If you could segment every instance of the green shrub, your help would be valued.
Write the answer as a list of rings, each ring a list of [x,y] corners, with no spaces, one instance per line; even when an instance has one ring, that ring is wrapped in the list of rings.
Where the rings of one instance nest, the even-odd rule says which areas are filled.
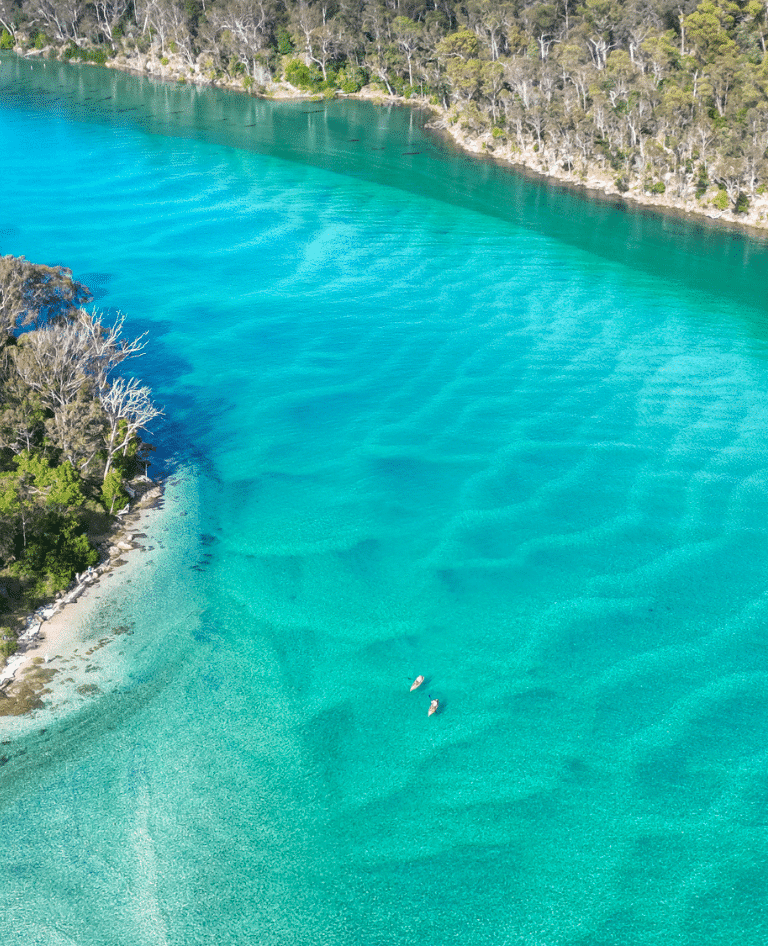
[[[123,478],[119,469],[113,466],[109,471],[102,486],[102,497],[104,506],[107,512],[112,514],[117,510],[123,509],[130,499],[123,488]]]
[[[33,597],[48,597],[67,587],[76,573],[98,563],[98,553],[91,546],[74,517],[50,514],[42,532],[29,541],[20,560],[10,567],[11,572],[22,577],[36,576],[37,580],[31,590]]]
[[[664,182],[658,181],[652,185],[650,189],[650,193],[656,195],[660,195],[665,193],[666,188]]]
[[[38,32],[35,37],[34,44],[33,44],[35,49],[40,50],[50,44],[47,37],[43,32]]]
[[[734,209],[735,213],[747,213],[749,210],[749,198],[744,192],[740,191],[738,195]]]
[[[12,631],[10,627],[0,627],[0,658],[7,659],[15,654],[18,648],[17,640],[15,635]]]
[[[729,202],[727,194],[725,190],[719,190],[712,202],[713,207],[719,210],[724,211],[729,208]]]
[[[337,89],[337,73],[332,69],[326,69],[327,76],[324,80],[318,73],[318,81],[316,89],[321,92],[327,97],[329,97],[328,93],[331,93],[331,98]]]
[[[277,32],[277,50],[280,55],[289,55],[294,52],[294,44],[288,31],[281,27]]]
[[[285,76],[286,80],[297,88],[309,91],[318,91],[322,81],[322,76],[318,73],[316,69],[312,69],[300,60],[294,59],[289,62],[285,69]]]
[[[75,43],[70,42],[63,52],[63,58],[69,61],[91,62],[100,65],[104,65],[110,56],[110,51],[108,47],[102,46],[91,49],[85,49],[78,47]]]
[[[14,44],[13,38],[7,30],[3,28],[2,34],[0,34],[0,50],[9,50],[13,48]]]
[[[700,163],[698,170],[698,174],[696,184],[696,191],[695,191],[697,199],[700,199],[706,192],[709,186],[709,181],[705,166]]]
[[[617,189],[620,193],[626,193],[629,189],[629,185],[624,176],[618,176],[615,181],[615,185]]]
[[[347,65],[345,68],[339,70],[336,77],[337,86],[343,92],[347,94],[352,94],[357,92],[367,84],[369,77],[368,72],[360,67]]]
[[[160,58],[161,65],[166,66],[169,64],[169,58],[164,56]]]
[[[501,128],[497,126],[493,126],[491,133],[493,138],[497,139],[505,137],[505,131]]]

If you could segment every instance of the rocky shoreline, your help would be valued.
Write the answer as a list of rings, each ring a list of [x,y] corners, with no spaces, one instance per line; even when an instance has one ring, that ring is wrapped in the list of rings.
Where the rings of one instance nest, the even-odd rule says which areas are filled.
[[[611,175],[593,166],[586,174],[565,171],[558,166],[555,158],[548,159],[546,153],[514,151],[510,145],[499,145],[489,133],[478,136],[471,135],[462,130],[457,123],[452,123],[445,112],[431,126],[446,134],[463,150],[516,167],[540,179],[587,191],[590,197],[644,206],[660,213],[712,221],[764,238],[768,227],[768,194],[750,196],[750,211],[738,214],[729,210],[723,211],[695,198],[679,199],[667,194],[655,195],[632,189],[625,192],[618,189]]]
[[[768,193],[750,195],[750,208],[745,214],[719,209],[712,202],[717,193],[714,188],[699,200],[693,196],[683,199],[669,193],[651,194],[633,187],[626,191],[619,190],[611,173],[594,164],[584,169],[564,170],[555,155],[545,150],[538,152],[532,148],[521,150],[507,140],[495,138],[489,130],[477,135],[462,127],[461,116],[423,98],[392,95],[369,85],[356,93],[336,93],[336,97],[367,100],[377,104],[415,107],[431,111],[435,118],[427,124],[427,128],[448,137],[460,148],[466,152],[516,168],[539,179],[586,191],[591,199],[605,199],[639,205],[660,213],[708,221],[763,238],[768,230]],[[322,96],[300,90],[286,82],[274,82],[265,73],[264,82],[256,91],[249,89],[245,79],[215,76],[203,61],[191,65],[179,56],[169,52],[161,56],[153,49],[146,54],[121,52],[105,63],[105,67],[167,81],[217,87],[270,99],[322,99]],[[41,50],[24,50],[19,47],[14,51],[21,55],[49,57],[59,55],[55,47],[47,47]]]

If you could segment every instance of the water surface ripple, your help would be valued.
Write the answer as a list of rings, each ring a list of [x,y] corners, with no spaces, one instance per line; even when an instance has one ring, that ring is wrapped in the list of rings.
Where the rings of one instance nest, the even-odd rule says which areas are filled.
[[[419,114],[352,103],[271,103],[81,68],[14,60],[4,54],[0,70],[0,141],[6,185],[0,210],[0,251],[70,266],[96,290],[98,305],[123,309],[132,330],[151,332],[152,349],[138,367],[169,415],[158,435],[159,460],[176,471],[154,533],[150,563],[96,612],[90,632],[96,639],[121,623],[131,630],[93,660],[102,693],[74,700],[67,715],[4,742],[0,772],[0,933],[7,946],[190,944],[431,944],[574,946],[762,946],[766,940],[768,657],[766,246],[734,234],[587,201],[460,156],[424,132]],[[441,713],[427,718],[428,692],[441,697]],[[418,672],[428,676],[422,691],[407,691]]]

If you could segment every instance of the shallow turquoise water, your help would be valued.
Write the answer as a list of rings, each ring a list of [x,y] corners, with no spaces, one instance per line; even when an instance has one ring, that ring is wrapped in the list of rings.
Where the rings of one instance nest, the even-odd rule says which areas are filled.
[[[7,944],[453,944],[764,944],[766,936],[767,657],[768,494],[766,246],[735,235],[581,199],[466,158],[424,134],[418,115],[355,103],[274,103],[3,57],[0,67],[0,141],[5,183],[0,211],[0,251],[68,265],[154,343],[139,369],[169,414],[157,438],[161,464],[176,472],[153,536],[155,565],[134,577],[132,594],[105,603],[103,628],[130,623],[129,674],[61,719],[4,745],[0,779],[0,933]],[[426,692],[407,692],[417,672],[444,705],[428,720]]]

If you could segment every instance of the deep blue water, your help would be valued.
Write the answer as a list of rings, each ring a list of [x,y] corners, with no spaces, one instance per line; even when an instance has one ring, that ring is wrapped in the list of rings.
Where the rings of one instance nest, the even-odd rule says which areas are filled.
[[[0,252],[68,266],[96,291],[98,305],[126,312],[129,331],[151,333],[151,350],[136,367],[168,414],[157,434],[158,466],[173,473],[165,508],[153,525],[151,563],[104,600],[91,635],[128,623],[133,634],[105,647],[93,661],[102,692],[10,740],[0,772],[0,931],[4,944],[261,944],[461,944],[761,946],[766,941],[768,657],[767,246],[737,234],[585,199],[460,154],[423,130],[423,115],[358,103],[276,103],[5,56],[0,67]],[[441,697],[441,713],[427,718],[428,693]],[[418,672],[428,684],[408,693]]]

